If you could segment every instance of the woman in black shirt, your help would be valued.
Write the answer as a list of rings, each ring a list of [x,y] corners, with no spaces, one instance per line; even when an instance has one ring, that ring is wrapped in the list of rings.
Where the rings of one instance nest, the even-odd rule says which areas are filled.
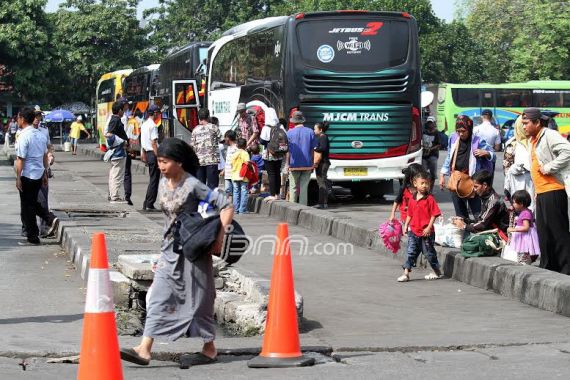
[[[315,147],[316,157],[314,163],[319,191],[319,198],[317,207],[315,208],[324,209],[328,208],[328,186],[327,173],[330,166],[329,153],[329,139],[325,132],[328,130],[329,124],[326,122],[325,122],[315,124],[314,129],[315,134],[317,137],[317,146]],[[320,154],[320,159],[317,158]]]

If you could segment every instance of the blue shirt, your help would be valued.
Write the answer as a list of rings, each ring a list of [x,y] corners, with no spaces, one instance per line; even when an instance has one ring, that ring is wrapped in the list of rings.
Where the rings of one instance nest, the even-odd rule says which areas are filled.
[[[251,156],[251,161],[253,161],[257,166],[260,171],[264,170],[264,162],[261,155],[260,154],[256,154]]]
[[[289,162],[289,167],[293,168],[311,170],[313,169],[313,151],[317,144],[317,140],[312,129],[302,126],[298,126],[293,129],[288,131],[287,134],[289,146],[289,153],[290,157]]]
[[[35,180],[42,178],[45,172],[44,161],[44,154],[47,153],[47,140],[43,134],[32,126],[29,126],[22,130],[15,148],[18,157],[24,160],[23,170],[21,176],[24,177]]]

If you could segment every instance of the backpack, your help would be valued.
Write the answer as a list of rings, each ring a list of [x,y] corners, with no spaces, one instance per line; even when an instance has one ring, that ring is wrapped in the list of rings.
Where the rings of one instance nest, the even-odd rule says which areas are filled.
[[[259,171],[257,166],[255,162],[251,161],[250,161],[243,163],[240,172],[240,177],[244,178],[248,180],[248,187],[251,187],[255,185],[259,180]]]
[[[495,229],[478,233],[472,234],[466,239],[465,239],[461,248],[461,255],[465,257],[470,257],[493,256],[499,253],[504,245]]]
[[[282,156],[286,154],[289,150],[288,138],[286,131],[282,129],[280,125],[271,127],[270,138],[267,148],[270,153],[275,156]]]

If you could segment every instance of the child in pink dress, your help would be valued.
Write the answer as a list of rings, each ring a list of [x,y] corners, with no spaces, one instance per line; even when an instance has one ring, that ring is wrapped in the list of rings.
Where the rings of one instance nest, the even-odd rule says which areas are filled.
[[[535,261],[540,255],[539,241],[532,211],[528,209],[531,203],[531,195],[525,190],[518,190],[512,196],[512,204],[517,216],[515,220],[515,227],[510,227],[507,231],[512,233],[511,239],[509,244],[511,249],[517,252],[518,262],[527,265]]]

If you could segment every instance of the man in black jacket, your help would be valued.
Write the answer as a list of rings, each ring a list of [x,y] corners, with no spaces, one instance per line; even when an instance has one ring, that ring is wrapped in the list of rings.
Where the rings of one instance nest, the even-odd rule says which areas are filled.
[[[492,176],[489,171],[484,170],[476,173],[472,176],[475,191],[480,198],[482,203],[481,208],[481,212],[476,220],[463,220],[459,218],[454,219],[454,223],[457,227],[461,228],[470,233],[476,233],[497,228],[504,237],[509,226],[509,214],[506,206],[502,199],[492,187]]]
[[[113,114],[109,122],[106,133],[107,145],[111,151],[107,153],[110,157],[111,168],[109,174],[109,191],[111,203],[127,203],[121,195],[121,189],[123,189],[124,179],[124,175],[126,160],[126,148],[128,145],[128,137],[125,131],[121,118],[123,114],[123,105],[119,102],[115,102],[112,107]]]

